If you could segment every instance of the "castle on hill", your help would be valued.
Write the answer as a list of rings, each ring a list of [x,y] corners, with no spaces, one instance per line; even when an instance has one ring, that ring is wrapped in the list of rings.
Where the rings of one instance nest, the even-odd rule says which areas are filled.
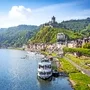
[[[59,26],[60,28],[59,23],[56,22],[56,19],[54,15],[51,19],[52,20],[42,25],[45,26],[47,26],[59,28]]]

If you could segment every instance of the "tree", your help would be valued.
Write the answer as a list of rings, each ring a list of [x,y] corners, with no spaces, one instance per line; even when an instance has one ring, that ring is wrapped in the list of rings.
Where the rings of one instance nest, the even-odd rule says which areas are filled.
[[[84,48],[90,49],[90,42],[86,43],[83,45],[83,49]]]

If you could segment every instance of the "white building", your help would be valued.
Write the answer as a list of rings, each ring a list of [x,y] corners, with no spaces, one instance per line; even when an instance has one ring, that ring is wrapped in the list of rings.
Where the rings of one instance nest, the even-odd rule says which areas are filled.
[[[64,33],[58,33],[57,36],[57,43],[61,44],[65,44],[66,40],[66,37]]]

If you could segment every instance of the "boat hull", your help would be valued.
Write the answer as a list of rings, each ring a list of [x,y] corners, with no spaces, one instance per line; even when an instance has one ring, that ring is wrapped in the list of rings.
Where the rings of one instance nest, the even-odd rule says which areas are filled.
[[[46,77],[42,77],[38,76],[37,75],[38,79],[47,80],[52,80],[52,76]]]

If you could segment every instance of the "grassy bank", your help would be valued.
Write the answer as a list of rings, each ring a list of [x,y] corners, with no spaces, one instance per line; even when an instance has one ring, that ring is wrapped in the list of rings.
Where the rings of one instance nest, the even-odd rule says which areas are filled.
[[[49,56],[49,55],[54,57],[58,55],[55,53],[50,53],[46,51],[41,51],[40,53],[45,55]]]
[[[78,58],[72,54],[66,54],[66,58],[67,57],[80,66],[86,69],[90,69],[90,68],[87,64],[86,66],[86,63],[90,63],[90,57],[88,57],[82,56]]]
[[[49,53],[45,51],[41,51],[40,53],[44,55],[49,55]]]
[[[65,60],[65,59],[62,58],[62,59],[60,59],[61,65],[62,65],[62,69],[67,72],[68,74],[69,75],[70,81],[73,81],[71,82],[72,83],[75,90],[90,90],[90,87],[88,86],[90,84],[90,77],[87,76],[87,75],[83,74],[77,70],[72,64]],[[73,83],[72,82],[73,82]]]

